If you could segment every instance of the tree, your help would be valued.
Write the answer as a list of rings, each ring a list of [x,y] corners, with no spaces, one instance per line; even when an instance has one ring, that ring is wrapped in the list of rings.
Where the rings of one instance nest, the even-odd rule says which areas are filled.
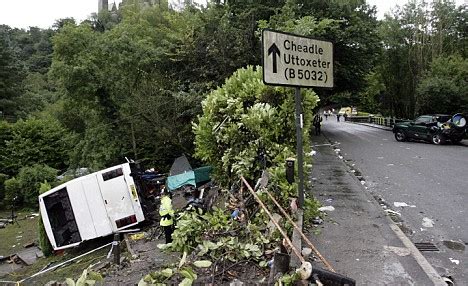
[[[373,113],[378,113],[384,111],[384,106],[389,105],[384,101],[385,87],[384,80],[381,73],[377,72],[370,72],[366,78],[367,85],[365,89],[360,93],[360,104],[363,110]]]
[[[13,176],[23,167],[35,164],[46,164],[57,169],[65,169],[67,165],[68,159],[69,139],[66,131],[55,119],[29,119],[25,121],[21,120],[11,126],[11,133],[2,144],[5,146],[5,152],[0,152],[0,165],[3,169],[0,172]]]
[[[21,83],[24,76],[23,71],[17,58],[11,46],[9,32],[9,27],[2,25],[0,28],[0,112],[4,115],[14,115],[17,108],[17,104],[16,100],[21,93]]]
[[[6,191],[5,200],[10,203],[17,197],[16,201],[24,206],[37,208],[39,191],[41,184],[45,181],[52,182],[56,180],[57,170],[45,165],[36,164],[31,166],[21,168],[17,176],[5,181],[5,187]]]
[[[21,118],[25,118],[34,112],[39,111],[48,103],[52,101],[55,91],[53,86],[48,80],[46,75],[51,64],[52,58],[52,47],[51,38],[55,32],[49,29],[44,30],[36,27],[31,27],[27,30],[19,29],[12,29],[7,26],[0,27],[0,44],[1,48],[0,65],[0,83],[0,90],[3,89],[3,92],[0,91],[0,111],[3,109],[8,109],[4,114]],[[2,102],[7,107],[2,107]]]
[[[5,181],[9,178],[7,175],[3,174],[0,173],[0,207],[3,206],[3,202],[5,197],[5,184],[4,186]]]
[[[220,182],[225,186],[230,186],[241,174],[250,179],[255,179],[259,177],[263,168],[273,166],[283,166],[287,157],[294,156],[295,145],[294,102],[293,89],[266,86],[262,82],[261,68],[249,66],[236,72],[227,80],[223,86],[210,93],[203,102],[203,114],[194,125],[196,151],[195,156],[204,162],[213,166],[216,178]],[[306,149],[309,141],[308,131],[313,117],[312,111],[318,102],[318,97],[310,89],[303,92],[304,126],[304,145]]]
[[[5,121],[0,121],[0,173],[4,173],[8,171],[7,162],[6,158],[10,155],[8,150],[7,149],[7,142],[12,139],[12,124],[9,123]]]
[[[150,159],[150,163],[166,166],[176,157],[183,153],[191,154],[193,150],[193,136],[189,124],[199,112],[202,94],[222,83],[226,77],[239,67],[248,64],[246,56],[252,53],[252,46],[245,44],[248,38],[236,38],[241,29],[231,27],[244,24],[239,20],[231,20],[226,7],[209,8],[206,12],[191,7],[181,12],[169,11],[165,8],[156,7],[140,10],[135,4],[122,9],[122,21],[109,30],[97,32],[87,24],[64,26],[54,39],[54,58],[51,74],[63,91],[63,107],[73,105],[73,111],[59,111],[63,123],[80,138],[74,149],[72,159],[74,164],[91,164],[95,167],[119,162],[124,156]],[[253,38],[255,29],[249,32]],[[255,37],[255,46],[259,43]]]
[[[15,177],[5,180],[4,185],[5,193],[4,197],[3,204],[7,206],[13,206],[13,203],[15,203],[15,207],[17,207],[19,202],[21,206],[23,202],[23,194],[21,191],[21,185],[19,181]]]
[[[56,20],[52,27],[57,31],[59,31],[63,28],[68,25],[72,25],[73,26],[77,24],[76,20],[73,18],[64,18]]]
[[[467,17],[466,6],[456,9],[453,1],[433,1],[430,5],[423,1],[411,1],[402,7],[397,7],[392,14],[387,14],[379,29],[384,45],[384,49],[375,72],[379,73],[385,87],[381,95],[381,111],[385,114],[406,118],[413,118],[417,112],[422,112],[422,106],[427,106],[419,96],[417,89],[430,66],[432,61],[438,57],[448,57],[456,52],[466,57],[466,48],[467,38],[466,21]],[[441,111],[446,108],[438,104]]]
[[[439,113],[454,114],[460,112],[468,115],[468,59],[462,57],[458,55],[454,55],[447,57],[441,57],[436,59],[432,62],[429,70],[422,79],[417,89],[417,110],[418,114]]]

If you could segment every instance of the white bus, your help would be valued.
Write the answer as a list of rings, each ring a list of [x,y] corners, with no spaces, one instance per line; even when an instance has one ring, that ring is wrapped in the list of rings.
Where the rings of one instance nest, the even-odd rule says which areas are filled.
[[[144,214],[134,179],[131,175],[131,168],[129,163],[125,163],[81,177],[74,179],[54,188],[39,196],[40,211],[46,232],[54,250],[58,250],[76,246],[83,241],[105,236],[135,225],[145,220]]]

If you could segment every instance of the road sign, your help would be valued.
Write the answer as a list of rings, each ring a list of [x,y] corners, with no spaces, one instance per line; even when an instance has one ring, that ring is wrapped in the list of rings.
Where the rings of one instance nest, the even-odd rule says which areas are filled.
[[[262,33],[263,55],[263,80],[265,84],[274,85],[282,85],[300,87],[325,87],[329,88],[333,87],[333,45],[331,42],[313,39],[271,30],[265,29]]]

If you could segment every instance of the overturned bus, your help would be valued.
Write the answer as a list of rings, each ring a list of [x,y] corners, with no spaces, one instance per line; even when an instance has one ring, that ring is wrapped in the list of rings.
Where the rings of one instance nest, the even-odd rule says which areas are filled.
[[[157,174],[142,174],[137,171],[133,164],[126,163],[71,180],[44,193],[39,196],[39,205],[42,218],[47,235],[55,251],[75,246],[84,241],[105,236],[133,226],[147,219],[150,211],[154,211],[154,208],[148,207],[153,201],[150,195],[158,193],[157,187],[164,185],[164,178]]]

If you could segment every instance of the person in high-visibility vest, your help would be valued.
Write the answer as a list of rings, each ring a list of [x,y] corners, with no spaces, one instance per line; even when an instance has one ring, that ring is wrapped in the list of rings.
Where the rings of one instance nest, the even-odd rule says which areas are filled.
[[[163,189],[161,193],[162,193],[162,197],[161,197],[159,213],[161,218],[160,222],[160,226],[164,229],[166,243],[171,243],[172,241],[173,223],[174,211],[172,207],[172,203],[169,192],[164,188]]]

